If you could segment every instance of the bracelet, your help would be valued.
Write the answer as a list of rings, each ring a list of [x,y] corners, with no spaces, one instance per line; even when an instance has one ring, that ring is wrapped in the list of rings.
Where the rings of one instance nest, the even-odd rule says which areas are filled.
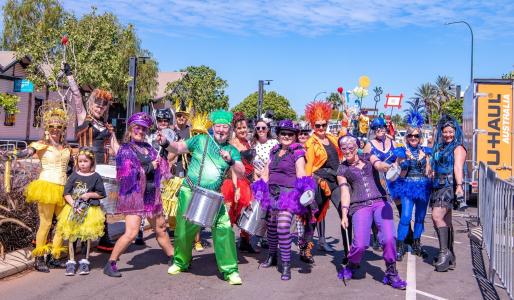
[[[343,188],[341,187],[346,187],[350,188],[350,185],[347,183],[343,183],[338,186],[340,187]]]
[[[375,164],[381,161],[378,159],[376,160],[372,163],[373,168]]]
[[[457,182],[456,186],[463,186],[463,184],[461,182],[460,184],[458,183]]]

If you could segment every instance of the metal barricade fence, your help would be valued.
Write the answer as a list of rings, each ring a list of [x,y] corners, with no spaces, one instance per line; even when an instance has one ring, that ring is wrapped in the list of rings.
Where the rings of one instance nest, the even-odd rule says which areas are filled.
[[[514,264],[514,238],[513,234],[514,220],[514,184],[508,182],[498,178],[496,172],[492,170],[485,164],[481,162],[479,166],[479,213],[480,223],[483,233],[483,244],[489,258],[489,270],[488,280],[493,284],[497,275],[511,299],[513,298]]]

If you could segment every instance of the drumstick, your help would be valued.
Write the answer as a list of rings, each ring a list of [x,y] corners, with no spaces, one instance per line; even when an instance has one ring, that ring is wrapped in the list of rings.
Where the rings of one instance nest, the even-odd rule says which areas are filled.
[[[219,146],[218,144],[210,134],[207,134],[214,143],[218,150],[219,151],[223,150],[219,147]]]

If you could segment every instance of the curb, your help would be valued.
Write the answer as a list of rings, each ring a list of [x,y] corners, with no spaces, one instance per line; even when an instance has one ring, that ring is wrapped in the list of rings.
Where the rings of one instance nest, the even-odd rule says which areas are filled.
[[[32,256],[32,247],[28,247],[22,249],[16,250],[6,254],[4,260],[0,259],[0,279],[13,275],[34,267],[34,260]],[[124,232],[125,228],[124,221],[119,221],[114,223],[110,223],[110,228],[109,229],[111,239],[117,240]],[[145,224],[144,229],[147,230],[151,228],[150,224],[145,219]]]
[[[20,249],[6,254],[5,259],[0,261],[0,279],[21,272],[34,266],[34,261],[32,257],[31,248],[23,248],[25,249]]]

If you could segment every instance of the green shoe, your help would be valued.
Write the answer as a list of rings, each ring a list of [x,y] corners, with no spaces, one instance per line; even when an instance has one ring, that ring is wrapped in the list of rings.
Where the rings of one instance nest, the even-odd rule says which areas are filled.
[[[174,275],[178,274],[182,272],[182,269],[175,264],[171,265],[168,269],[168,274],[173,275]]]
[[[242,284],[242,280],[239,274],[240,273],[235,272],[228,275],[227,280],[230,285],[240,285]]]

